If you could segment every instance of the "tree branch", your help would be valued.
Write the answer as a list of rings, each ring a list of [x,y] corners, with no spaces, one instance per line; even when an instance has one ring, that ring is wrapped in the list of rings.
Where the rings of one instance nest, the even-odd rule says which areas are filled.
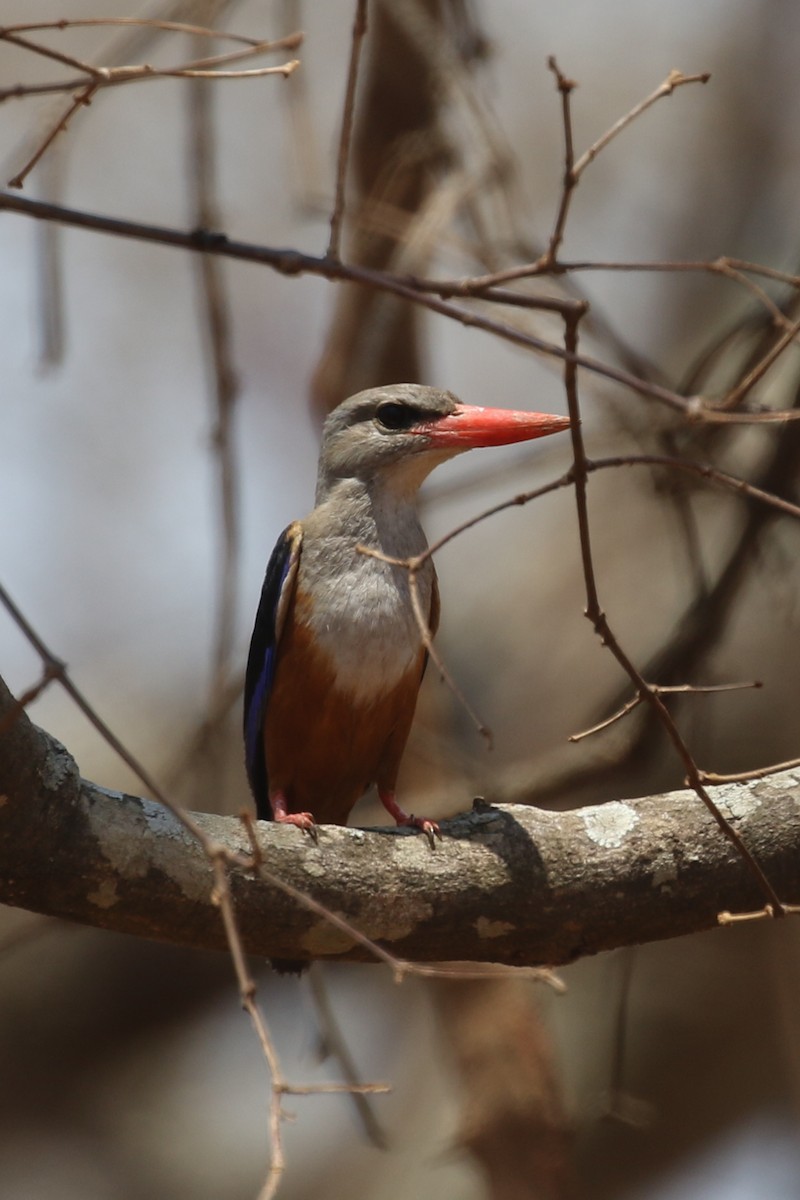
[[[557,964],[614,947],[702,930],[717,925],[720,909],[747,910],[762,901],[744,864],[692,792],[676,792],[557,814],[523,806],[482,805],[444,825],[444,842],[432,852],[426,840],[406,831],[322,827],[318,845],[289,828],[259,823],[258,835],[265,867],[404,958],[422,961],[490,961],[513,964]],[[166,809],[150,800],[109,791],[80,778],[75,761],[57,741],[33,725],[3,686],[0,707],[14,720],[0,722],[0,902],[94,926],[203,949],[226,949],[227,941],[213,895],[213,871],[202,848]],[[370,955],[349,936],[250,872],[232,870],[230,880],[244,947],[252,955],[283,958],[316,957],[363,960]],[[755,782],[714,789],[714,798],[757,855],[780,895],[800,899],[800,774],[789,772]],[[236,819],[197,813],[197,824],[234,853],[249,854],[247,830]]]
[[[344,262],[285,249],[235,241],[222,233],[204,230],[184,231],[90,213],[0,191],[0,212],[7,211],[76,228],[264,265],[286,276],[311,275],[334,281],[349,281],[409,300],[414,304],[527,349],[564,362],[568,357],[562,346],[500,320],[491,318],[429,293],[438,291],[452,295],[456,290],[469,297],[474,281],[466,280],[456,287],[450,280],[442,284]],[[800,410],[720,411],[701,397],[688,397],[582,353],[574,358],[577,366],[657,402],[693,421],[719,424],[782,423],[800,419]],[[553,299],[529,296],[526,307],[553,311]],[[559,307],[566,313],[584,302],[559,301]]]

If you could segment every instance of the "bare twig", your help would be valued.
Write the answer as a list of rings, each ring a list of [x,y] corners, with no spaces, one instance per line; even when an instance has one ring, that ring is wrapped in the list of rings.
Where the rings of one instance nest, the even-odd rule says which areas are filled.
[[[547,249],[535,262],[505,269],[471,280],[461,282],[462,294],[482,292],[489,286],[544,274],[561,273],[567,268],[558,261],[558,252],[563,240],[572,196],[586,168],[608,144],[658,100],[671,94],[679,86],[694,82],[706,83],[711,78],[709,73],[686,75],[677,70],[672,70],[666,80],[652,93],[636,105],[612,126],[576,160],[574,150],[571,110],[571,95],[578,84],[561,72],[554,56],[550,56],[546,64],[554,74],[561,99],[565,154],[561,193],[557,213]]]
[[[773,764],[748,771],[726,774],[704,771],[699,772],[703,782],[714,785],[749,781],[758,779],[787,770],[792,770],[800,767],[800,758],[795,758],[784,762]]]
[[[100,67],[75,60],[73,64],[89,77],[28,85],[18,84],[0,89],[0,102],[8,99],[73,91],[84,88],[91,83],[98,89],[140,82],[155,78],[213,78],[230,79],[257,78],[278,74],[286,77],[294,72],[299,65],[299,60],[293,59],[277,66],[226,70],[220,68],[276,50],[295,49],[302,43],[302,34],[293,34],[273,42],[252,42],[247,48],[213,56],[203,57],[171,66],[159,67],[149,63],[129,64],[112,67]],[[30,43],[27,47],[53,58],[53,51]],[[223,37],[227,35],[205,30],[207,36]]]
[[[22,188],[26,178],[43,156],[59,134],[66,131],[70,121],[81,108],[90,105],[99,85],[95,83],[90,83],[82,87],[78,93],[71,102],[67,111],[51,129],[46,135],[36,151],[23,167],[9,182],[9,186],[13,188]]]
[[[750,689],[757,689],[762,687],[761,681],[753,681],[739,684],[732,683],[715,685],[689,685],[691,684],[661,686],[652,684],[647,685],[659,695],[680,694],[695,694],[699,695]],[[608,717],[585,730],[569,735],[568,742],[576,743],[606,729],[633,711],[644,699],[642,695],[637,695]]]
[[[274,1196],[285,1167],[281,1124],[283,1116],[281,1098],[286,1083],[278,1056],[267,1026],[256,1000],[256,985],[247,967],[230,891],[228,876],[228,859],[221,847],[211,859],[215,882],[214,893],[223,921],[243,1007],[248,1014],[269,1068],[271,1080],[271,1093],[269,1111],[271,1158],[267,1179],[262,1194],[266,1200]]]
[[[797,337],[800,332],[800,319],[789,326],[763,357],[744,378],[719,401],[718,407],[730,410],[736,408],[753,387],[765,374],[783,352]]]
[[[621,118],[581,155],[574,165],[573,173],[577,180],[587,167],[607,145],[644,112],[660,99],[672,95],[675,89],[686,84],[699,83],[706,84],[711,77],[709,72],[687,75],[678,70],[672,70],[662,84]]]
[[[103,18],[73,18],[29,23],[20,23],[0,28],[0,39],[10,34],[14,36],[25,33],[51,31],[63,31],[76,28],[123,27],[155,30],[232,41],[250,47],[257,47],[270,44],[279,48],[287,48],[287,42],[283,39],[270,43],[266,43],[259,39],[209,28],[208,26],[160,18],[142,17],[105,17]],[[289,35],[294,38],[301,35]]]
[[[579,180],[579,174],[575,168],[572,121],[571,116],[571,94],[577,84],[562,74],[554,57],[550,56],[548,60],[548,66],[555,76],[562,103],[562,120],[565,148],[565,159],[560,200],[554,226],[546,252],[539,261],[539,269],[545,272],[552,269],[557,260],[558,251],[562,243],[572,194]]]
[[[247,38],[233,38],[245,48],[209,57],[203,57],[172,67],[158,68],[146,63],[112,67],[95,65],[61,53],[22,36],[26,32],[66,27],[70,22],[8,27],[0,30],[0,40],[6,40],[30,52],[76,67],[83,75],[78,79],[46,84],[18,85],[0,90],[0,100],[44,93],[76,91],[77,95],[66,110],[60,115],[33,154],[8,183],[12,188],[21,188],[29,173],[40,160],[59,133],[64,132],[79,109],[88,105],[99,89],[159,77],[200,78],[242,78],[278,74],[287,77],[299,64],[296,59],[276,67],[252,68],[229,71],[221,69],[233,63],[279,49],[296,49],[302,41],[302,34],[294,34],[274,42],[257,41]],[[198,26],[143,19],[131,19],[127,21],[87,21],[74,24],[126,24],[205,36],[227,36]]]
[[[26,708],[38,698],[47,688],[51,682],[61,676],[64,664],[59,660],[44,663],[41,676],[37,682],[17,697],[17,705],[22,709]],[[0,735],[4,734],[14,723],[17,719],[18,715],[15,710],[11,709],[0,718]]]
[[[18,47],[60,63],[74,68],[88,75],[92,78],[103,79],[103,72],[91,64],[16,34],[10,29],[0,29],[0,39]]]
[[[587,460],[587,470],[590,472],[621,467],[631,467],[643,465],[660,467],[697,476],[720,486],[756,500],[796,519],[800,517],[800,506],[708,464],[695,462],[691,460],[661,455],[635,454],[628,456],[611,456],[600,459]]]

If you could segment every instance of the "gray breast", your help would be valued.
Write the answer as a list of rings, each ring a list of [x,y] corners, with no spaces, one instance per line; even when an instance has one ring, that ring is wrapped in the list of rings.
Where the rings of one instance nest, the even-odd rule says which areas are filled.
[[[338,688],[349,693],[355,701],[366,702],[394,687],[411,667],[419,653],[422,639],[411,601],[408,571],[357,552],[354,547],[310,547],[304,544],[299,585],[313,600],[309,616],[316,643],[328,659],[335,673]],[[417,578],[421,611],[428,616],[431,604],[432,568],[428,562]],[[324,558],[324,571],[318,555],[321,550]]]
[[[428,545],[412,504],[384,504],[363,493],[348,497],[349,504],[322,504],[306,519],[298,585],[313,600],[308,618],[317,643],[335,671],[338,687],[363,703],[394,687],[414,663],[422,643],[421,633],[413,612],[408,570],[359,551],[359,546],[371,547],[390,557],[404,559],[421,553]],[[429,560],[416,575],[421,611],[429,616],[434,572]]]

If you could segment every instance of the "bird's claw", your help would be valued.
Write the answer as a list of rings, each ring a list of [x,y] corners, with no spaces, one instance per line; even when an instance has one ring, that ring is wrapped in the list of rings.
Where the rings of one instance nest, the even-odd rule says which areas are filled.
[[[425,818],[407,814],[398,804],[393,791],[379,789],[379,797],[383,805],[398,825],[403,827],[410,826],[417,828],[427,836],[432,849],[435,849],[435,840],[437,836],[441,840],[442,836],[438,822]]]
[[[283,813],[275,813],[274,819],[277,823],[293,825],[302,831],[307,832],[314,842],[318,842],[318,827],[312,814],[308,812],[292,813],[287,812]]]
[[[442,834],[438,822],[422,817],[417,817],[412,814],[397,824],[409,825],[419,829],[428,839],[431,849],[435,849],[436,843],[436,838],[442,841]]]

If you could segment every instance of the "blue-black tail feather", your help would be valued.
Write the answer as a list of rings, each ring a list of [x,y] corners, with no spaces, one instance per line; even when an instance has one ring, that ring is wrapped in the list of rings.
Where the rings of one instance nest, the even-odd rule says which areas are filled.
[[[268,562],[249,650],[245,681],[243,725],[246,769],[259,820],[271,820],[273,815],[269,799],[269,782],[263,742],[263,724],[274,677],[278,635],[278,613],[282,590],[298,548],[297,526],[289,526],[280,537]]]

